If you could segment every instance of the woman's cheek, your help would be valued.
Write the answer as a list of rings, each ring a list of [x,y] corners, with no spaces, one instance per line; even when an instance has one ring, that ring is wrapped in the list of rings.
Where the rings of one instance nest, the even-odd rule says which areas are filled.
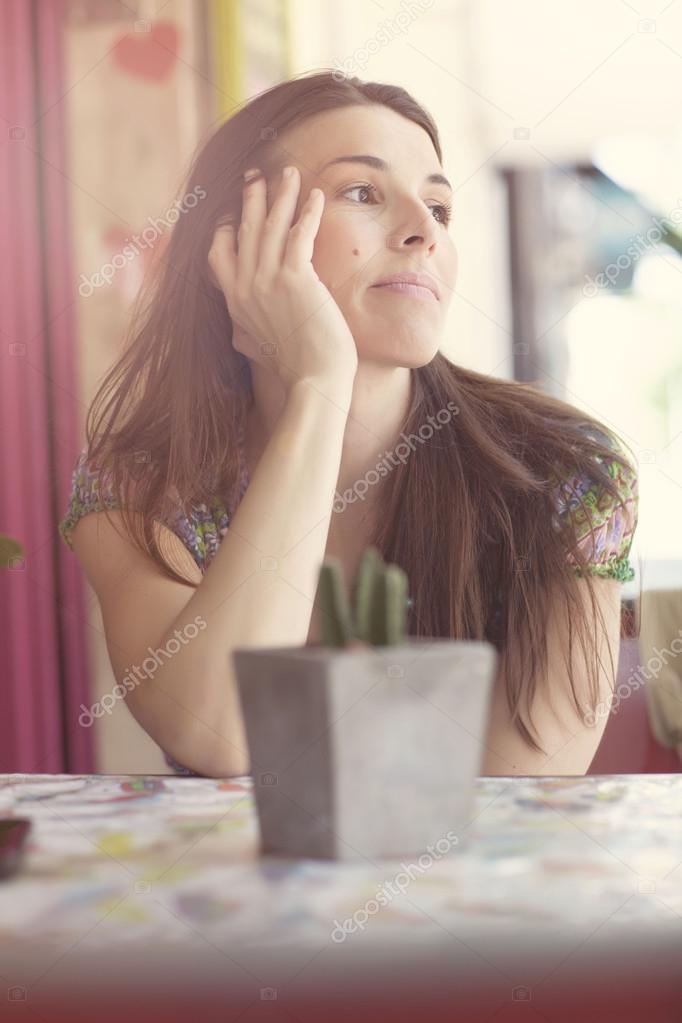
[[[355,273],[359,259],[359,247],[337,230],[334,224],[326,224],[322,223],[315,238],[313,260],[316,271],[322,280],[342,280]]]

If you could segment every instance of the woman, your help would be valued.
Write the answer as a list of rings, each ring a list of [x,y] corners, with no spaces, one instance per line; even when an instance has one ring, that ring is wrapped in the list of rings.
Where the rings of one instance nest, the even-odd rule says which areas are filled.
[[[70,505],[59,527],[100,600],[112,666],[131,711],[179,771],[222,777],[251,771],[229,652],[236,646],[300,645],[320,639],[314,603],[319,567],[326,553],[340,557],[348,580],[369,543],[407,571],[410,585],[409,633],[416,636],[489,639],[501,654],[482,760],[484,774],[584,774],[606,725],[593,711],[613,691],[620,633],[620,583],[635,576],[627,560],[637,519],[637,477],[615,434],[574,407],[524,385],[465,370],[439,354],[438,345],[456,280],[457,256],[450,227],[451,189],[443,174],[439,135],[429,115],[402,89],[321,72],[287,81],[253,99],[217,130],[195,159],[185,192],[206,196],[180,218],[135,315],[126,351],[104,380],[86,419],[87,445],[76,464]],[[140,676],[140,665],[153,648],[158,663]],[[405,272],[422,286],[405,284]]]

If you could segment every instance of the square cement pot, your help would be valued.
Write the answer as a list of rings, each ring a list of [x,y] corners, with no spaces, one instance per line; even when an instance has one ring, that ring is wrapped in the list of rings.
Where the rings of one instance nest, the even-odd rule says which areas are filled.
[[[409,638],[402,645],[351,649],[317,646],[233,650],[233,660],[250,753],[262,853],[309,858],[356,860],[396,859],[422,853],[453,831],[452,851],[461,846],[486,740],[491,695],[498,664],[498,653],[490,642]]]

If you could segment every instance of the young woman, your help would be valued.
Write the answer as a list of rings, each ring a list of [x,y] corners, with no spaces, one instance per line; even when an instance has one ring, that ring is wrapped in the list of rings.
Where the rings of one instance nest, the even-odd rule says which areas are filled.
[[[584,774],[606,726],[594,709],[613,691],[621,632],[620,585],[635,576],[628,557],[637,520],[637,475],[616,435],[577,408],[523,385],[463,369],[437,350],[457,277],[457,255],[450,223],[452,190],[443,174],[439,135],[429,114],[399,87],[348,79],[327,71],[292,79],[254,98],[218,129],[195,158],[184,193],[202,197],[175,224],[169,245],[137,307],[125,352],[105,378],[87,416],[87,444],[75,466],[71,502],[59,527],[100,600],[111,663],[129,708],[177,770],[217,777],[249,773],[250,762],[229,654],[237,646],[300,645],[320,639],[315,600],[318,570],[326,553],[340,557],[348,582],[369,543],[406,570],[410,582],[409,633],[415,636],[488,639],[501,654],[482,759],[482,774]],[[164,648],[153,671],[140,671],[150,649]]]

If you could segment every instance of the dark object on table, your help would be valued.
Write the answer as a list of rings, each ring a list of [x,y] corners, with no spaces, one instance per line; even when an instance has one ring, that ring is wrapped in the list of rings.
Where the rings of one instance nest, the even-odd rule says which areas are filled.
[[[31,827],[31,821],[25,818],[0,819],[0,878],[5,878],[14,874],[19,869],[26,840]]]

